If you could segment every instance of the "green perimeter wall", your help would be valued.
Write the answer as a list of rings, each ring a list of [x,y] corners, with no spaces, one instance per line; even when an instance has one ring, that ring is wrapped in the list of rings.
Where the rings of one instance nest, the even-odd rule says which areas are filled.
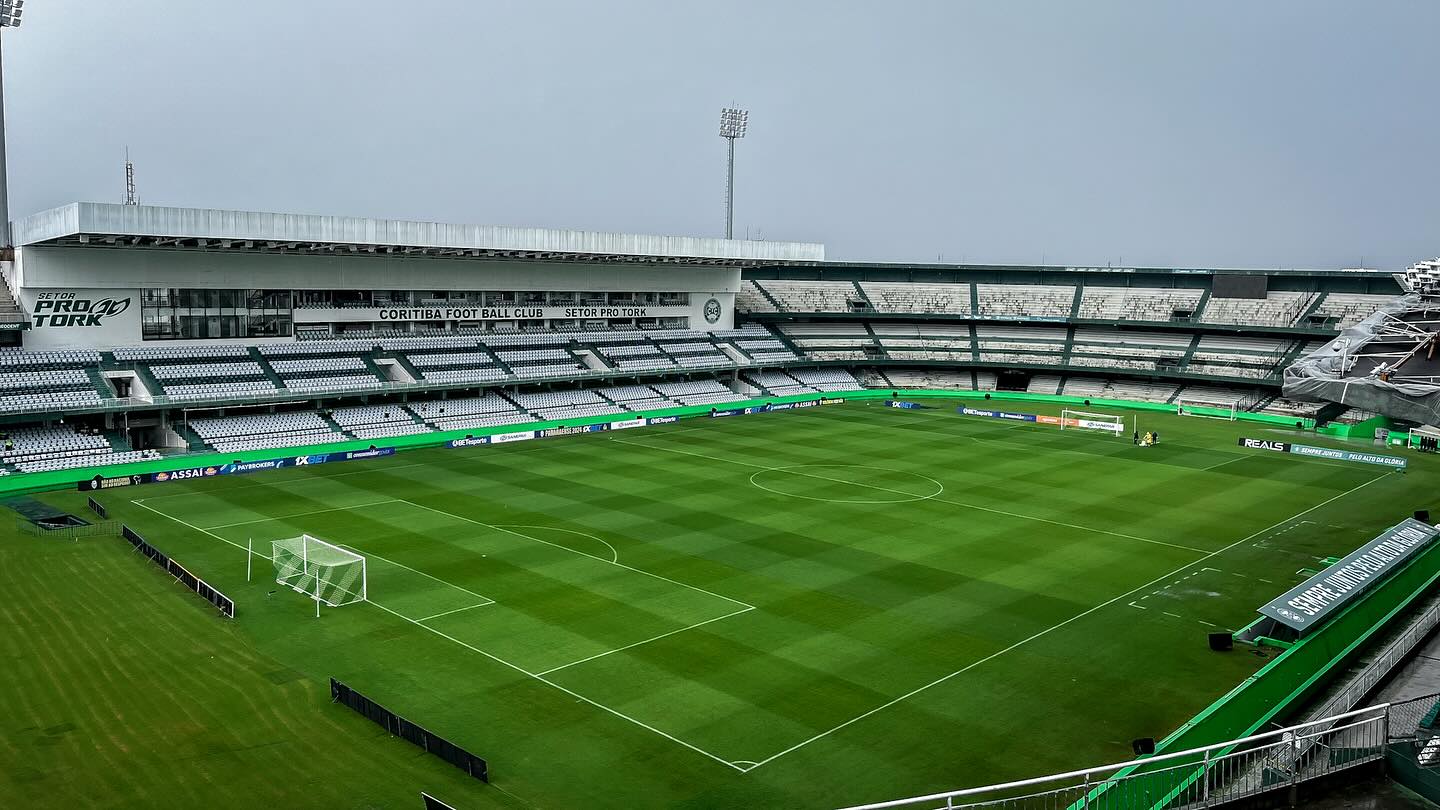
[[[387,438],[375,441],[359,440],[308,446],[223,454],[218,453],[175,455],[153,461],[80,468],[0,477],[0,495],[13,494],[68,488],[99,475],[113,477],[166,471],[182,468],[216,466],[237,461],[246,462],[288,457],[363,450],[373,447],[392,447],[403,450],[442,446],[449,441],[470,436],[477,437],[514,432],[607,423],[622,419],[674,416],[684,418],[706,416],[713,407],[707,405],[656,410],[624,415],[616,414],[569,420],[526,423],[491,428],[437,432]],[[868,389],[830,393],[826,398],[849,400],[889,399],[891,390],[902,393],[905,397],[971,400],[990,400],[994,402],[1037,402],[1088,407],[1121,408],[1140,411],[1173,412],[1172,404],[1091,398],[1078,397],[1017,392],[990,392],[920,389]],[[1238,420],[1276,427],[1314,429],[1313,420],[1258,413],[1239,413]],[[815,393],[724,403],[724,410],[817,399]],[[1228,411],[1194,407],[1193,411],[1228,416]]]
[[[1282,653],[1156,745],[1157,754],[1191,749],[1256,734],[1272,721],[1295,709],[1312,696],[1335,674],[1356,659],[1366,645],[1440,581],[1440,542],[1435,542],[1363,598]],[[1161,808],[1201,777],[1201,767],[1155,774],[1152,780],[1145,780],[1143,760],[1100,786],[1089,795],[1089,808]],[[1114,781],[1130,775],[1132,781],[1120,788]],[[1184,761],[1164,763],[1171,769]]]

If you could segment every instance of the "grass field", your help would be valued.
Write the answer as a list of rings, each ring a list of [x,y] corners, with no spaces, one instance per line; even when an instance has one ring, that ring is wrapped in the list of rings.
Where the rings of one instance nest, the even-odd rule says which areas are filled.
[[[1432,500],[1440,478],[1424,458],[1409,473],[1241,450],[1234,437],[1270,433],[1235,423],[1143,414],[1141,429],[1160,429],[1166,441],[1148,450],[1104,436],[955,415],[952,405],[909,412],[856,403],[741,419],[689,420],[678,425],[458,451],[425,450],[382,460],[116,490],[101,496],[114,515],[237,600],[238,619],[225,623],[108,537],[57,546],[35,538],[5,537],[4,628],[43,627],[1,644],[20,666],[0,675],[8,721],[25,727],[0,748],[0,805],[61,791],[110,790],[130,758],[178,759],[172,725],[253,726],[306,753],[253,763],[242,756],[195,788],[209,806],[255,806],[292,783],[286,807],[411,806],[416,791],[436,784],[462,806],[824,807],[983,783],[1127,758],[1132,737],[1164,735],[1265,662],[1249,652],[1210,653],[1204,634],[1245,625],[1262,602],[1300,580],[1319,558],[1347,551]],[[314,613],[313,603],[275,585],[265,558],[245,582],[246,545],[304,533],[347,545],[368,558],[370,603]],[[324,680],[332,676],[489,759],[494,785],[482,787],[325,702]],[[84,687],[154,672],[116,731]],[[164,779],[130,779],[111,806],[149,806],[170,798]],[[84,745],[27,745],[24,733],[70,723]],[[84,495],[52,492],[43,499],[83,513]],[[85,615],[102,615],[105,635],[87,629]],[[39,624],[51,609],[70,618]],[[264,672],[295,673],[277,685]]]

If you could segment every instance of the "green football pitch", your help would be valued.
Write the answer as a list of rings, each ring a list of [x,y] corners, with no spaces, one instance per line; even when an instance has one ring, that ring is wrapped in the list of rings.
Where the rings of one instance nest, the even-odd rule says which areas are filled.
[[[1263,602],[1432,500],[1440,478],[1423,458],[1408,473],[1237,448],[1236,436],[1285,437],[1260,426],[1141,412],[1139,427],[1163,433],[1160,446],[1138,449],[1126,438],[956,415],[952,402],[913,412],[857,402],[747,418],[686,420],[674,425],[462,450],[421,450],[378,460],[112,490],[98,496],[118,519],[236,600],[237,619],[224,621],[113,537],[63,543],[4,533],[0,614],[8,663],[0,676],[9,744],[0,744],[0,800],[105,795],[95,806],[150,806],[182,797],[214,807],[411,807],[425,788],[462,807],[830,807],[1020,778],[1128,758],[1131,738],[1165,735],[1266,662],[1254,651],[1210,652],[1206,633],[1245,626]],[[315,612],[313,601],[274,582],[269,543],[306,532],[366,557],[369,602]],[[327,700],[329,676],[488,759],[494,783],[478,784]],[[39,498],[84,515],[84,494],[51,492]],[[63,743],[29,742],[61,727]],[[272,757],[250,751],[260,744],[281,746]]]

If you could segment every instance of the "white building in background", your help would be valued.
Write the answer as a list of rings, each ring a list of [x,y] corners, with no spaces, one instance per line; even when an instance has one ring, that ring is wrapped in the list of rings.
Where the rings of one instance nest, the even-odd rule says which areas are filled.
[[[536,329],[731,328],[743,267],[824,261],[823,244],[641,235],[338,217],[74,202],[14,223],[15,256],[3,275],[25,321],[23,346],[33,350],[130,346],[289,341],[301,338],[387,333]]]

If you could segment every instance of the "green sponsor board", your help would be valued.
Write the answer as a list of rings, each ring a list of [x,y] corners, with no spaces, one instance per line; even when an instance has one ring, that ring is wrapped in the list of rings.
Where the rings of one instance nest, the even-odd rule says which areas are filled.
[[[1352,462],[1364,463],[1385,466],[1397,469],[1405,469],[1408,465],[1408,461],[1404,458],[1377,454],[1295,444],[1291,443],[1289,452],[1297,455]]]
[[[1385,578],[1393,570],[1440,535],[1440,530],[1415,519],[1407,519],[1329,567],[1260,608],[1259,612],[1304,634],[1325,620],[1329,615]]]

